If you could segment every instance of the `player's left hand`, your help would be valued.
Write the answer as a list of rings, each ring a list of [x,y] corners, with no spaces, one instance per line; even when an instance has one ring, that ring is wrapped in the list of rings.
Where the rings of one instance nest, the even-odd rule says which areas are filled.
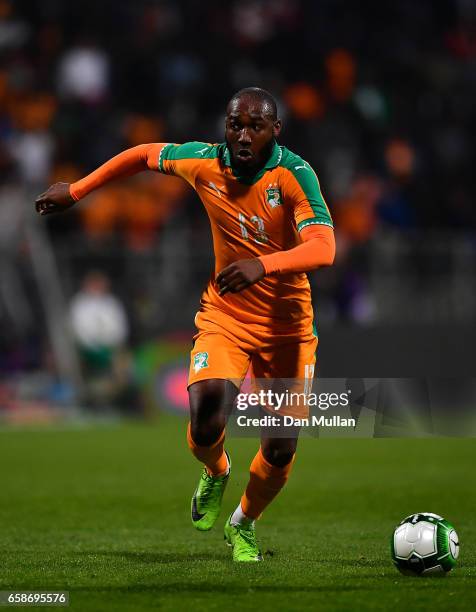
[[[265,275],[265,270],[263,265],[257,257],[252,259],[247,259],[239,260],[229,265],[225,268],[217,275],[216,279],[219,289],[219,295],[222,296],[229,292],[235,293],[240,291],[261,280]]]

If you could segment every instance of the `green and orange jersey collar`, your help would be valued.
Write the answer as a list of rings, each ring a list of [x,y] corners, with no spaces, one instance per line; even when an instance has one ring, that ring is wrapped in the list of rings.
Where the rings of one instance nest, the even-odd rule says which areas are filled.
[[[233,165],[231,159],[231,154],[226,143],[221,143],[219,146],[219,156],[225,165],[231,168],[234,176],[241,182],[249,184],[254,184],[263,176],[265,172],[278,166],[282,157],[282,148],[274,141],[272,150],[267,162],[265,164],[255,175],[241,175],[237,169]]]

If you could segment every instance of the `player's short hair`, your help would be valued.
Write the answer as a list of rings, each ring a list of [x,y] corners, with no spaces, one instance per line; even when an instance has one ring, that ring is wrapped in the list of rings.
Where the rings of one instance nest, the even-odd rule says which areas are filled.
[[[244,97],[250,97],[262,103],[264,110],[264,114],[270,117],[273,121],[277,120],[277,105],[273,96],[267,91],[258,87],[248,87],[240,90],[233,95],[228,104],[227,109],[234,101]]]

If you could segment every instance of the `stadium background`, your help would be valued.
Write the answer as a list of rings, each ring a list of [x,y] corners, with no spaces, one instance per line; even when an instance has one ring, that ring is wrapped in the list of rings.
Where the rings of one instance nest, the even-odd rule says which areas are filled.
[[[209,223],[194,193],[180,180],[148,173],[100,190],[66,215],[40,220],[33,213],[33,198],[55,180],[74,181],[124,148],[151,141],[222,140],[225,101],[239,88],[257,83],[276,95],[285,126],[281,141],[314,165],[335,219],[338,250],[336,265],[311,276],[321,340],[319,374],[326,376],[375,376],[472,375],[475,360],[476,270],[476,211],[474,204],[475,55],[474,29],[476,4],[470,1],[372,3],[280,1],[216,2],[29,2],[1,0],[0,5],[0,128],[1,132],[0,245],[2,265],[0,291],[0,370],[6,379],[2,385],[3,406],[41,397],[51,404],[119,405],[138,414],[157,404],[156,390],[144,397],[158,370],[186,355],[200,292],[212,270]],[[126,314],[125,328],[104,341],[117,355],[86,355],[69,326],[71,302],[89,272],[102,271]],[[98,398],[87,379],[112,376],[113,390]],[[165,381],[167,389],[179,390],[184,380],[174,368],[175,378]]]

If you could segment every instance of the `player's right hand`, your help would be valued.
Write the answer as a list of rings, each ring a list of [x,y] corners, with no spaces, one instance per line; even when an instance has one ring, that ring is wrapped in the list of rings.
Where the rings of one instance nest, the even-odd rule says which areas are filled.
[[[75,201],[70,194],[70,184],[58,182],[52,185],[43,193],[36,198],[35,203],[36,210],[41,216],[66,210],[75,204]]]

